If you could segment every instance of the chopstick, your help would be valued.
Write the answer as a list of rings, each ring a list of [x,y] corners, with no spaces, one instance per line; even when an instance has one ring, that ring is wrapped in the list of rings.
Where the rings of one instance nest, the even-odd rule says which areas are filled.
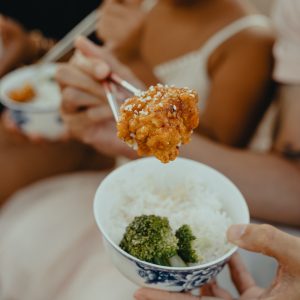
[[[117,122],[119,121],[119,106],[117,102],[116,97],[114,94],[115,90],[114,88],[114,84],[116,84],[122,87],[126,90],[136,95],[140,94],[142,91],[131,84],[127,81],[123,79],[118,75],[114,73],[112,73],[108,78],[108,79],[103,81],[102,83],[106,96],[114,117]]]
[[[70,51],[74,46],[74,39],[80,35],[87,36],[94,32],[99,17],[99,13],[96,9],[87,16],[67,34],[52,48],[41,58],[39,62],[43,64],[44,63],[48,63],[53,62],[57,60]]]
[[[74,44],[74,39],[80,35],[87,36],[94,32],[96,27],[97,22],[99,18],[99,11],[94,10],[87,16],[67,34],[52,48],[40,59],[40,63],[48,63],[53,62],[57,60],[67,53],[73,48]],[[158,0],[144,0],[142,3],[142,10],[149,12],[156,4]]]
[[[107,99],[111,109],[114,117],[117,123],[119,120],[119,114],[118,112],[119,110],[116,98],[113,92],[113,88],[111,82],[110,82],[107,80],[106,80],[102,82],[102,83],[106,96]]]
[[[123,79],[118,75],[114,73],[112,73],[109,78],[111,80],[115,83],[119,85],[128,91],[134,94],[135,95],[139,95],[141,92],[142,91],[131,84],[127,81]]]

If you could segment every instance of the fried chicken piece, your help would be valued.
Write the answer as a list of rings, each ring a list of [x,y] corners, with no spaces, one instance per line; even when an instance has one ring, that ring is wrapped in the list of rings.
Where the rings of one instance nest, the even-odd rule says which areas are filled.
[[[8,96],[13,100],[17,102],[23,103],[30,102],[36,95],[36,93],[32,85],[27,83],[28,84],[25,84],[21,87],[13,90],[8,93]]]
[[[117,125],[118,131],[118,137],[123,140],[130,146],[134,148],[140,156],[149,156],[153,155],[164,163],[175,160],[179,153],[179,147],[189,142],[194,129],[199,125],[198,96],[196,92],[187,88],[180,88],[159,85],[149,87],[149,90],[126,100],[121,107],[120,119]]]

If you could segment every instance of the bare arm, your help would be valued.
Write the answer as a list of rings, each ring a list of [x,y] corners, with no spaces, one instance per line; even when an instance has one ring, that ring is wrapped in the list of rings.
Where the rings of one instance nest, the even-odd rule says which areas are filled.
[[[211,91],[206,103],[207,103],[201,122],[202,129],[206,135],[218,141],[228,145],[237,146],[245,146],[248,142],[265,110],[269,103],[267,95],[271,83],[272,61],[272,54],[273,36],[267,31],[266,33],[258,31],[241,33],[222,46],[211,57],[209,63],[209,69],[211,80]]]
[[[252,216],[267,221],[277,222],[291,225],[300,226],[300,168],[275,153],[265,154],[254,153],[247,150],[243,150],[233,149],[210,141],[199,136],[194,135],[193,140],[190,144],[182,148],[182,155],[207,164],[217,169],[230,178],[240,189],[246,198],[249,205]]]

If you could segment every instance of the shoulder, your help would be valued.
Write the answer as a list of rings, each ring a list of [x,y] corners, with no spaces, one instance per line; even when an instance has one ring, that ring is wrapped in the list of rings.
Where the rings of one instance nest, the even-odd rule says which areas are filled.
[[[275,33],[270,24],[270,27],[266,26],[255,26],[255,25],[243,30],[235,35],[226,42],[224,44],[224,50],[235,55],[238,54],[242,56],[248,55],[250,53],[260,55],[258,56],[265,55],[272,55],[272,51],[275,41]]]
[[[252,26],[234,35],[227,40],[221,45],[217,48],[211,56],[209,61],[209,65],[213,67],[210,69],[212,69],[225,62],[233,64],[240,64],[242,60],[244,65],[245,62],[249,65],[253,64],[253,68],[264,67],[270,69],[273,64],[273,48],[275,41],[275,33],[271,26]]]

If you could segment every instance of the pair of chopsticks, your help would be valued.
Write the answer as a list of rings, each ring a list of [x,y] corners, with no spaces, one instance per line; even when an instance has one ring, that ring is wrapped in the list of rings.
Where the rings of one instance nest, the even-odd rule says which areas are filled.
[[[76,37],[80,35],[84,36],[88,36],[95,31],[97,22],[100,16],[100,11],[94,10],[79,23],[67,34],[52,48],[38,61],[42,64],[44,63],[48,63],[56,61],[62,57],[71,50],[73,49],[74,45],[74,41]]]
[[[115,94],[115,84],[121,86],[121,87],[135,95],[139,94],[142,91],[131,84],[127,81],[123,79],[118,75],[114,73],[112,73],[107,80],[106,80],[102,82],[105,93],[114,117],[117,122],[119,121],[119,107]]]
[[[40,63],[48,63],[56,61],[67,53],[74,48],[74,42],[75,38],[81,35],[84,36],[88,36],[94,32],[98,21],[102,12],[98,10],[93,11],[87,16],[67,34],[52,48],[40,59]],[[151,11],[156,4],[158,0],[144,0],[141,5],[141,9],[147,12]]]

